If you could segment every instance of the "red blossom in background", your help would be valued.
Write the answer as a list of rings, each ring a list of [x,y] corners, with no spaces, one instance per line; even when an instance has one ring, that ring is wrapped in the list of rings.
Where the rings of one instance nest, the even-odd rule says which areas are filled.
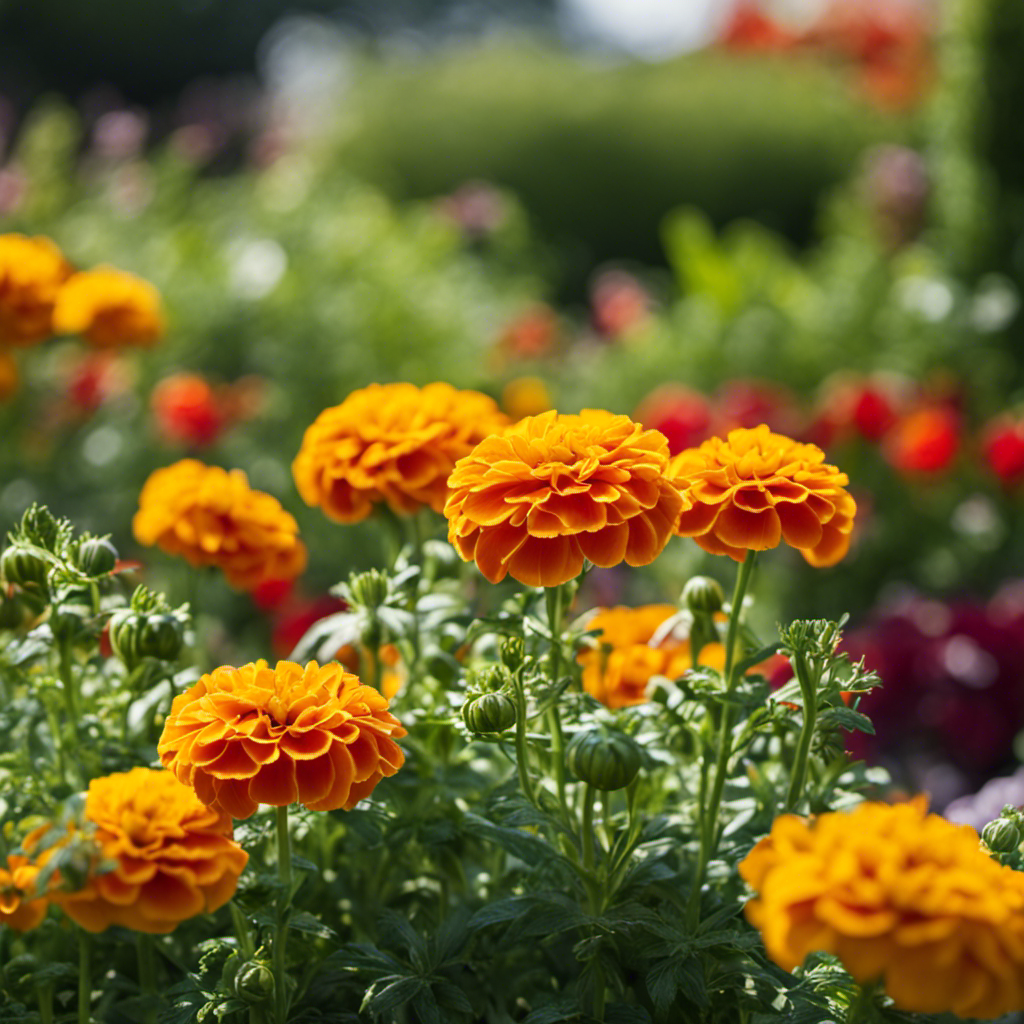
[[[1024,480],[1024,421],[1017,420],[1009,416],[1001,416],[989,422],[983,430],[981,438],[981,448],[984,459],[989,468],[1005,487],[1013,486]]]
[[[191,373],[178,373],[164,379],[153,390],[150,402],[157,428],[164,439],[172,443],[181,443],[191,447],[207,446],[217,440],[226,425],[226,416],[212,385],[200,375]]]
[[[900,472],[912,475],[929,475],[940,474],[952,465],[960,449],[960,415],[947,405],[932,405],[920,408],[901,418],[884,438],[883,452],[887,460]]]
[[[550,307],[542,303],[538,303],[524,310],[506,326],[499,339],[498,346],[508,355],[517,359],[532,359],[543,358],[551,353],[558,339],[559,327],[557,315]]]
[[[675,455],[688,448],[695,447],[711,435],[713,409],[707,397],[692,389],[679,384],[665,384],[652,391],[637,408],[634,419],[648,428],[657,430],[663,434],[668,441],[671,454]]]
[[[598,276],[591,290],[592,324],[598,334],[611,338],[620,336],[650,320],[652,305],[652,296],[636,277],[622,270],[610,270]]]

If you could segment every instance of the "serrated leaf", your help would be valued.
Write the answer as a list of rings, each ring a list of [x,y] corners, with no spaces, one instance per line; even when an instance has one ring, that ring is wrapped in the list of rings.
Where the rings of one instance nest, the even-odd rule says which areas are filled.
[[[360,1012],[368,1011],[377,1016],[382,1016],[408,1003],[426,984],[424,979],[418,977],[400,976],[402,977],[387,976],[374,982],[368,989],[360,1007]]]

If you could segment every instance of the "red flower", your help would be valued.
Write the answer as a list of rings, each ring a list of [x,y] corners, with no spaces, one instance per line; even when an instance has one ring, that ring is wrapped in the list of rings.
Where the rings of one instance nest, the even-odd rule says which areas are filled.
[[[983,431],[981,443],[983,455],[990,469],[1006,487],[1024,480],[1024,422],[1016,421],[1004,416],[991,421]]]
[[[225,417],[213,388],[202,376],[189,373],[179,373],[165,378],[154,389],[151,396],[151,408],[161,434],[170,442],[181,443],[194,447],[208,445],[217,439],[225,425]]]
[[[617,337],[644,323],[649,319],[651,308],[651,296],[643,286],[633,275],[621,270],[615,270],[602,273],[594,284],[591,297],[593,327],[598,333],[607,337]]]
[[[536,304],[525,311],[508,324],[501,336],[499,342],[500,347],[513,356],[522,359],[531,359],[540,358],[549,354],[556,343],[559,329],[556,315],[546,304]]]
[[[958,453],[960,445],[960,422],[957,413],[947,406],[937,405],[923,407],[901,418],[888,434],[883,450],[889,462],[899,471],[908,474],[937,474],[949,468]]]
[[[744,0],[734,8],[719,41],[722,46],[731,50],[752,52],[759,51],[767,52],[788,49],[795,41],[795,36],[760,10],[757,3]]]
[[[648,428],[657,430],[668,439],[670,454],[675,455],[689,448],[696,447],[711,435],[712,410],[708,399],[700,393],[680,384],[665,384],[652,391],[638,406],[634,418]]]

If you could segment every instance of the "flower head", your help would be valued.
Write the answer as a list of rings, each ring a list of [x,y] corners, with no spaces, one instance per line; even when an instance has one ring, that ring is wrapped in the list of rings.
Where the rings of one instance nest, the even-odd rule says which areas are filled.
[[[217,440],[226,425],[227,418],[215,390],[203,376],[192,373],[176,373],[161,380],[152,391],[150,403],[156,424],[162,436],[171,443],[181,443],[197,447],[208,445]]]
[[[161,299],[158,291],[152,284],[132,274],[107,266],[101,266],[89,271],[80,272],[71,276],[59,291],[53,313],[54,328],[58,333],[82,335],[96,347],[149,346],[163,334],[165,326]]]
[[[319,506],[331,520],[348,524],[367,518],[377,504],[386,503],[393,512],[407,516],[426,506],[440,512],[448,495],[447,480],[456,461],[487,435],[503,429],[509,421],[491,398],[476,391],[459,391],[444,383],[433,383],[421,389],[408,383],[374,385],[351,393],[341,405],[324,410],[306,431],[292,470],[300,495],[309,506]]]
[[[69,916],[84,929],[97,933],[114,924],[148,933],[169,933],[183,920],[219,909],[232,897],[249,856],[233,839],[230,816],[205,805],[170,773],[142,767],[92,780],[86,797],[85,818],[95,826],[95,839],[99,847],[98,865],[80,891],[52,896]]]
[[[1024,1008],[1024,874],[998,864],[980,849],[977,832],[928,813],[921,798],[898,806],[866,802],[850,813],[827,813],[810,822],[789,814],[775,820],[770,835],[757,844],[740,866],[741,876],[760,894],[746,905],[747,918],[760,930],[770,957],[786,970],[793,970],[813,951],[834,953],[860,984],[883,980],[887,993],[902,1010],[926,1013],[952,1012],[961,1017],[994,1017]]]
[[[674,605],[648,605],[635,608],[622,607],[602,608],[587,624],[588,630],[601,630],[597,647],[581,652],[577,658],[583,668],[582,682],[585,690],[607,706],[615,708],[641,703],[647,700],[647,686],[654,675],[676,678],[694,666],[689,640],[668,636],[655,647],[651,642],[660,626],[678,611]],[[724,646],[713,642],[701,648],[700,664],[721,669],[724,665]]]
[[[857,505],[845,488],[849,477],[824,461],[824,453],[814,445],[796,442],[763,426],[731,430],[726,439],[711,438],[697,448],[684,451],[673,459],[670,473],[688,501],[679,518],[676,532],[693,538],[704,550],[742,561],[747,550],[760,551],[776,547],[782,540],[799,551],[812,566],[831,566],[843,558],[848,550]]]
[[[46,898],[35,895],[36,881],[40,869],[29,858],[19,854],[12,854],[7,857],[6,868],[0,866],[0,924],[21,932],[33,929],[41,923],[46,914],[48,903]]]
[[[888,461],[900,472],[910,475],[939,474],[949,469],[958,454],[960,446],[960,419],[956,411],[946,405],[928,405],[915,410],[898,421],[885,437],[883,452]]]
[[[156,471],[146,480],[140,495],[140,507],[133,520],[134,538],[143,545],[157,545],[166,552],[184,557],[192,566],[217,566],[234,587],[250,590],[266,579],[291,579],[304,570],[307,556],[305,547],[297,536],[297,524],[273,496],[250,488],[245,472],[207,466],[196,460],[186,459]]]
[[[200,799],[238,818],[249,817],[260,804],[283,806],[298,802],[313,810],[349,809],[370,794],[382,777],[393,775],[404,764],[404,755],[394,740],[407,732],[388,710],[387,699],[336,663],[300,665],[281,660],[273,669],[263,660],[237,668],[222,667],[207,675],[175,699],[158,747],[161,760],[182,781],[193,787]]]
[[[61,286],[70,273],[70,268],[57,246],[45,237],[30,238],[19,234],[0,235],[0,343],[7,345],[29,345],[44,339],[52,333],[52,313]]]
[[[585,558],[602,567],[650,564],[665,547],[684,501],[666,474],[669,458],[666,438],[624,417],[598,410],[584,410],[580,415],[562,415],[552,412],[525,419],[502,434],[487,438],[457,464],[448,482],[452,493],[443,511],[449,520],[449,539],[464,560],[474,560],[486,579],[496,584],[508,574],[530,586],[557,586],[579,575]]]

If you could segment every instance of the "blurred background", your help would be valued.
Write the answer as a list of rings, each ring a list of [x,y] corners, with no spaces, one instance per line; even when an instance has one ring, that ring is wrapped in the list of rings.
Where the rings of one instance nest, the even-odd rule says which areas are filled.
[[[336,606],[327,587],[380,558],[374,524],[340,529],[300,503],[289,470],[303,431],[320,410],[372,381],[440,379],[492,393],[512,416],[601,405],[664,431],[676,452],[733,426],[761,423],[820,445],[850,476],[860,507],[854,551],[837,569],[813,571],[781,549],[761,563],[758,616],[767,629],[784,616],[852,614],[849,647],[881,671],[886,687],[864,703],[879,730],[860,753],[893,769],[899,780],[970,820],[988,821],[1024,782],[1014,777],[971,798],[990,778],[1011,776],[1024,753],[1024,322],[1019,313],[1024,274],[1024,7],[1016,0],[398,0],[93,0],[0,1],[0,230],[51,236],[78,267],[112,262],[155,283],[169,311],[167,335],[150,351],[99,350],[69,339],[0,353],[0,516],[12,522],[33,499],[113,538],[149,581],[181,600],[193,594],[184,567],[132,543],[130,525],[141,484],[152,469],[188,455],[243,470],[296,515],[313,557],[297,585],[236,594],[219,579],[202,580],[206,638],[218,657],[286,654],[308,624]],[[671,599],[694,571],[727,577],[729,569],[679,541],[648,572],[594,572],[582,606]]]

